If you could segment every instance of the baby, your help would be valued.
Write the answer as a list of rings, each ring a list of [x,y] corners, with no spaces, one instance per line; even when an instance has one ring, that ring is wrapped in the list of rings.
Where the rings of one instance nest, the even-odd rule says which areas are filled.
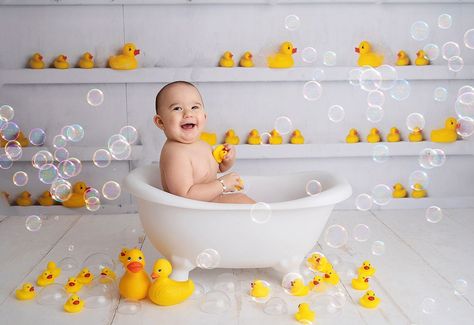
[[[232,172],[217,179],[217,173],[229,170],[233,165],[236,155],[234,146],[225,143],[226,154],[220,164],[213,158],[211,146],[205,142],[200,140],[200,134],[204,130],[207,118],[201,96],[198,90],[193,84],[182,81],[177,81],[166,85],[158,93],[156,97],[156,114],[154,118],[154,123],[163,130],[167,138],[161,152],[160,161],[160,170],[163,189],[170,193],[191,199],[214,202],[252,204],[256,202],[242,193],[233,193],[236,185],[241,185],[239,175]]]

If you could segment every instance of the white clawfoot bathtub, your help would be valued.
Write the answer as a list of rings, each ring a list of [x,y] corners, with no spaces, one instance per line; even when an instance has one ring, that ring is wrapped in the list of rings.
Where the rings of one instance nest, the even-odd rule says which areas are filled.
[[[234,204],[214,203],[192,200],[170,194],[162,190],[159,165],[155,164],[134,169],[125,179],[125,188],[137,198],[139,215],[146,234],[156,249],[172,262],[173,268],[172,278],[176,280],[186,280],[190,271],[197,266],[196,258],[205,250],[210,249],[217,251],[220,257],[219,268],[254,268],[271,267],[282,273],[299,272],[299,267],[305,256],[317,242],[326,224],[334,205],[350,197],[352,193],[351,187],[347,181],[340,177],[326,172],[316,171],[270,176],[241,176],[244,181],[247,195],[259,202],[266,202],[270,208],[271,215],[265,223],[258,223],[253,220],[251,204]],[[317,195],[309,196],[306,192],[306,183],[314,179],[322,184],[323,191]]]

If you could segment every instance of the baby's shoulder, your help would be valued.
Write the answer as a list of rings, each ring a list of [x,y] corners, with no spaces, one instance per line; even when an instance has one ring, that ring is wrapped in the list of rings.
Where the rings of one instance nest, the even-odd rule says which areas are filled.
[[[189,151],[186,147],[179,143],[173,142],[168,142],[166,143],[165,143],[161,151],[161,155],[160,160],[165,160],[170,158],[174,159],[175,158],[181,158],[189,156]]]

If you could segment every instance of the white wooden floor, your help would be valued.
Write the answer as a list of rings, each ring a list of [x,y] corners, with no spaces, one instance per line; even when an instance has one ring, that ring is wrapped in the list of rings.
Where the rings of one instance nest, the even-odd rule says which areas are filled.
[[[231,272],[236,278],[236,291],[230,293],[231,307],[226,313],[215,315],[202,312],[199,307],[202,297],[196,297],[174,307],[159,307],[147,301],[142,301],[140,312],[130,315],[117,312],[119,301],[115,301],[107,307],[95,309],[84,309],[80,314],[68,314],[62,311],[62,306],[40,305],[34,301],[22,302],[14,299],[14,291],[22,282],[34,280],[49,260],[59,261],[70,253],[80,263],[91,253],[106,252],[115,258],[122,246],[142,245],[150,271],[154,261],[159,255],[147,240],[139,245],[140,225],[136,214],[93,216],[60,216],[58,220],[50,218],[37,233],[26,231],[24,217],[4,217],[0,224],[0,324],[230,324],[297,324],[293,317],[299,302],[308,301],[317,309],[317,324],[474,324],[474,209],[445,210],[443,220],[436,224],[428,223],[424,217],[424,210],[378,211],[369,212],[351,211],[334,211],[328,225],[335,223],[343,225],[350,231],[359,223],[367,224],[371,230],[371,238],[366,242],[358,242],[350,237],[348,244],[342,249],[334,249],[327,246],[322,238],[315,248],[327,254],[342,277],[342,283],[338,286],[347,296],[347,301],[342,308],[332,313],[326,311],[327,293],[304,298],[290,297],[279,288],[280,278],[274,271],[266,269],[245,270],[235,269],[194,270],[190,276],[207,291],[212,289],[219,274]],[[377,310],[365,310],[356,303],[362,293],[351,289],[347,271],[359,264],[368,258],[377,269],[376,275],[371,281],[371,287],[383,301]],[[247,293],[250,281],[256,277],[268,281],[274,288],[274,295],[283,298],[287,303],[289,313],[272,317],[263,312],[263,305],[250,301]],[[453,283],[458,279],[465,279],[469,285],[464,296],[454,294]],[[371,246],[374,240],[384,241],[386,249],[385,254],[378,256],[371,255]],[[436,301],[432,313],[424,313],[421,306],[427,297]],[[64,283],[69,274],[62,274],[58,282]]]

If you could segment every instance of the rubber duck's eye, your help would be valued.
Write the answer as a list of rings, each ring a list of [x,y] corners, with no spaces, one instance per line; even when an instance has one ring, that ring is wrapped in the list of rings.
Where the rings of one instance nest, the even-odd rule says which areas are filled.
[[[128,257],[129,262],[131,259],[131,257]]]
[[[288,47],[288,50],[290,50],[290,47]]]
[[[161,269],[158,269],[158,272],[161,272]]]
[[[141,260],[142,260],[142,259],[141,255],[138,259]]]

